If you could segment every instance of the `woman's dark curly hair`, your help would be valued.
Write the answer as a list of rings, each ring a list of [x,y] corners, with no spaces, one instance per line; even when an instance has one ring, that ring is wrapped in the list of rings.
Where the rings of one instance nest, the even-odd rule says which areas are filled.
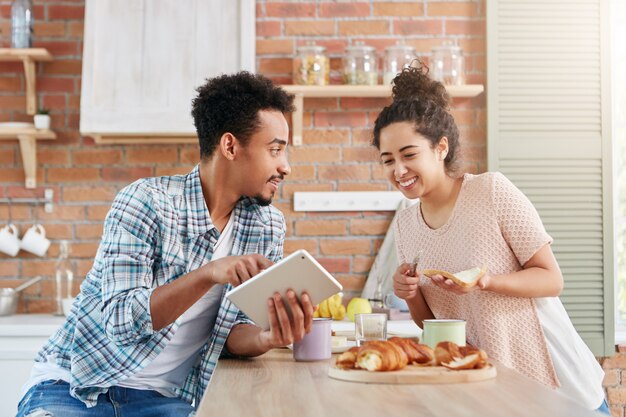
[[[442,137],[447,137],[449,150],[444,161],[447,171],[454,171],[459,147],[459,132],[453,117],[449,112],[450,104],[450,97],[442,83],[432,80],[428,75],[428,69],[421,61],[417,61],[410,67],[406,68],[393,79],[393,85],[392,94],[393,102],[382,110],[375,122],[372,144],[380,150],[380,133],[382,129],[394,123],[401,122],[410,122],[414,124],[416,132],[429,139],[433,148],[438,144]]]
[[[270,79],[243,71],[232,75],[223,75],[210,79],[197,89],[198,95],[192,102],[192,115],[199,139],[201,159],[209,158],[217,146],[222,135],[228,132],[232,134],[245,146],[251,137],[259,127],[260,121],[258,113],[262,110],[275,110],[284,113],[294,111],[293,97],[281,88],[274,85]]]

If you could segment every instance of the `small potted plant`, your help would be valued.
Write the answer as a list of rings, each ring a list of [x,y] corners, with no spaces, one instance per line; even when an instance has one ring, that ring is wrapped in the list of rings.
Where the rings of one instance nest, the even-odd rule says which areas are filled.
[[[39,129],[46,130],[50,128],[50,121],[49,110],[44,108],[39,108],[41,109],[38,109],[34,117],[34,124],[36,129]]]

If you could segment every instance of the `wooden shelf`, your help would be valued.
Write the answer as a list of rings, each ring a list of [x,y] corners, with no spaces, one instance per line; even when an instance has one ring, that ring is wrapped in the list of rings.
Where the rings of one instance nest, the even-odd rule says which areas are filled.
[[[38,61],[49,61],[54,60],[52,56],[45,48],[28,48],[24,49],[8,48],[0,48],[0,61],[9,61],[17,62],[21,61],[23,63],[26,79],[27,114],[34,115],[36,111],[36,80],[35,63]]]
[[[56,139],[56,134],[50,130],[40,130],[33,128],[0,128],[0,140],[13,140],[17,139],[19,141],[25,174],[25,188],[36,188],[37,155],[36,148],[37,140],[51,140]]]
[[[340,85],[317,86],[303,85],[284,85],[281,87],[288,92],[295,95],[294,105],[296,109],[292,115],[292,144],[296,146],[303,144],[302,143],[303,98],[307,97],[311,98],[336,97],[391,97],[391,86],[385,85],[366,86]],[[479,84],[469,84],[471,85],[445,86],[451,97],[466,98],[476,97],[484,91],[484,86]]]

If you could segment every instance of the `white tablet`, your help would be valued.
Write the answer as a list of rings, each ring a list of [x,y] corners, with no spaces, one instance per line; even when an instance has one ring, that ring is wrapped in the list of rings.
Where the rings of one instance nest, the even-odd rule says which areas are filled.
[[[289,289],[294,290],[298,297],[306,291],[309,295],[314,305],[342,290],[342,285],[327,271],[305,250],[298,250],[227,293],[226,297],[232,302],[262,329],[269,330],[269,320],[267,310],[267,299],[271,298],[275,292],[279,292],[283,297],[287,312],[291,314],[288,302],[284,298],[285,292]]]

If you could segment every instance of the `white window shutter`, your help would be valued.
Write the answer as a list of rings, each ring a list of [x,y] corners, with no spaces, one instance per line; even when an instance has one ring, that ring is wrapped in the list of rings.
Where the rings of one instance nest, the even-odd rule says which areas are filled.
[[[606,0],[489,0],[487,4],[488,58],[488,168],[492,171],[501,171],[528,196],[537,209],[549,234],[554,238],[553,250],[565,276],[565,287],[561,298],[578,332],[596,355],[614,354],[614,288],[612,182],[608,56],[608,5]]]

